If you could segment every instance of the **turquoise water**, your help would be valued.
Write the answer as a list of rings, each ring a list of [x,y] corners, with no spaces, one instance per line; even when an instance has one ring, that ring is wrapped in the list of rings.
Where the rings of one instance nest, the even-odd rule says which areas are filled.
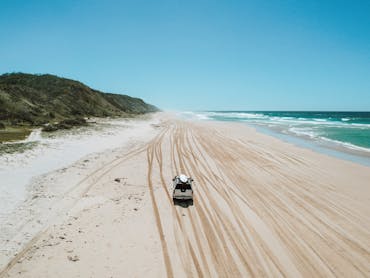
[[[196,117],[200,119],[211,120],[243,122],[266,128],[285,134],[299,137],[314,141],[319,144],[331,147],[344,149],[353,152],[370,155],[370,112],[309,112],[305,111],[301,112],[297,111],[236,111],[204,111],[200,112],[185,112],[190,116]]]

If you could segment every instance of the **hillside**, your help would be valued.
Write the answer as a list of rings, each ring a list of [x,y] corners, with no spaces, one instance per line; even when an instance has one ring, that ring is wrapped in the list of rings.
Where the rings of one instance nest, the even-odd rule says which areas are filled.
[[[104,93],[90,88],[80,82],[47,74],[43,75],[38,75],[19,73],[12,73],[0,75],[0,121],[6,125],[24,125],[39,126],[47,123],[85,117],[109,117],[124,116],[141,114],[158,111],[156,107],[146,103],[141,99],[124,95]]]

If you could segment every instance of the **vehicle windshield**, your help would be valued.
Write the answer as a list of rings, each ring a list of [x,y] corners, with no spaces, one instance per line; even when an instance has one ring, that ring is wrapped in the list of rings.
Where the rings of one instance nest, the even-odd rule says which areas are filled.
[[[177,184],[175,189],[184,190],[189,190],[187,189],[191,190],[191,188],[190,184],[186,183],[179,183],[181,184]]]

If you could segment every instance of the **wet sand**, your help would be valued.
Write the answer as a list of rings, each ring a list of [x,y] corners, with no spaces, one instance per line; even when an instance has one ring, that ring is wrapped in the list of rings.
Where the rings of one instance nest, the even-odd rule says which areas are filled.
[[[156,127],[156,135],[148,138],[148,142],[121,151],[120,155],[115,154],[103,163],[91,164],[89,173],[77,180],[66,198],[73,198],[73,205],[53,224],[33,238],[23,251],[16,255],[0,273],[0,277],[208,277],[335,277],[370,277],[370,168],[303,149],[263,134],[241,124],[194,121],[186,121],[163,115],[163,122]],[[193,206],[186,203],[174,206],[171,195],[171,178],[178,173],[190,174],[195,179],[195,194]]]

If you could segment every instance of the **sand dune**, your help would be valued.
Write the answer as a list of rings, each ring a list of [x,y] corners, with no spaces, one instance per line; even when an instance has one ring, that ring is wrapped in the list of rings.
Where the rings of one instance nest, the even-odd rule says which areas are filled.
[[[39,235],[0,272],[1,277],[237,277],[335,277],[370,277],[370,168],[305,150],[256,132],[251,128],[238,124],[184,121],[166,116],[157,128],[157,135],[146,144],[140,144],[108,162],[93,169],[88,176],[77,182],[72,192],[66,192],[66,198],[75,198],[75,203],[61,223],[51,226]],[[177,173],[191,174],[195,181],[195,196],[193,205],[173,205],[170,182]]]

